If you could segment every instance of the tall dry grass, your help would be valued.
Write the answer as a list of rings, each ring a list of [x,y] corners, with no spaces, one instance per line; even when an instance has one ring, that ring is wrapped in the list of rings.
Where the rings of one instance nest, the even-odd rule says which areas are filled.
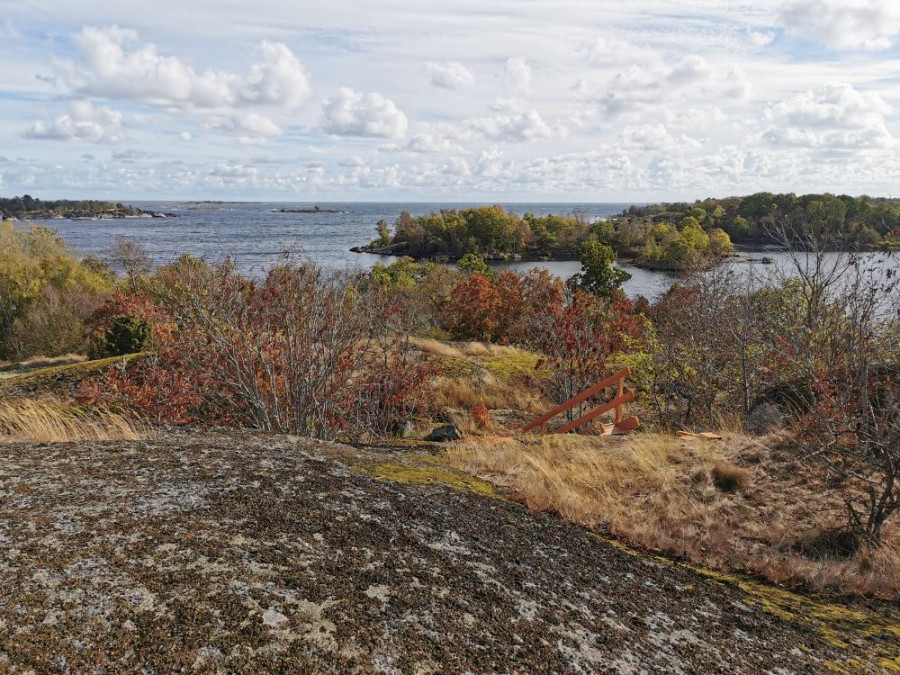
[[[492,410],[509,409],[531,413],[544,410],[548,404],[539,393],[516,382],[504,381],[490,373],[486,373],[465,377],[438,377],[434,383],[433,402],[438,408],[446,408],[467,410],[477,405],[483,405]]]
[[[827,531],[844,523],[843,495],[825,487],[824,477],[802,470],[764,444],[729,433],[724,442],[688,441],[658,434],[637,434],[626,437],[583,437],[571,435],[517,438],[476,438],[447,453],[450,465],[511,489],[531,510],[553,510],[568,520],[606,531],[636,547],[670,554],[716,568],[753,572],[777,582],[895,599],[900,596],[900,535],[896,527],[886,529],[885,546],[842,558],[802,556],[795,545],[813,527]]]
[[[414,338],[413,343],[427,353],[437,356],[460,359],[468,357],[512,357],[527,353],[515,347],[477,342],[444,342],[429,338]]]
[[[69,408],[60,402],[52,400],[14,399],[0,402],[0,442],[44,442],[48,443],[85,441],[140,440],[149,435],[149,428],[137,419],[106,411],[90,411]]]

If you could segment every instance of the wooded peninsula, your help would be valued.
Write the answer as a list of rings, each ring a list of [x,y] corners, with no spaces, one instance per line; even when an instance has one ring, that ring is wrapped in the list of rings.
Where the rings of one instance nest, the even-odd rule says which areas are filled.
[[[616,255],[656,269],[680,269],[711,262],[728,254],[734,243],[748,247],[774,246],[778,243],[772,233],[773,226],[795,231],[799,237],[811,234],[828,238],[835,249],[874,250],[900,250],[900,200],[827,194],[794,195],[763,192],[741,197],[633,206],[606,220],[589,221],[578,214],[537,216],[529,212],[520,216],[500,206],[485,206],[458,210],[448,209],[417,217],[403,211],[394,223],[393,232],[385,220],[377,224],[379,238],[367,245],[353,250],[379,254],[409,256],[416,259],[457,260],[470,253],[488,260],[562,260],[578,258],[581,243],[594,240],[611,247]]]

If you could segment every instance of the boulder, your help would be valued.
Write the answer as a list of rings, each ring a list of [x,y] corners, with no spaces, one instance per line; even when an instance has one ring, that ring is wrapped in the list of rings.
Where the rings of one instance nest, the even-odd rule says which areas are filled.
[[[746,421],[746,428],[749,433],[756,435],[764,435],[773,431],[784,425],[786,419],[786,415],[780,406],[772,402],[762,402],[754,407],[750,412]]]
[[[462,438],[462,434],[459,428],[455,425],[446,425],[435,428],[424,440],[434,442],[446,442],[459,440]]]

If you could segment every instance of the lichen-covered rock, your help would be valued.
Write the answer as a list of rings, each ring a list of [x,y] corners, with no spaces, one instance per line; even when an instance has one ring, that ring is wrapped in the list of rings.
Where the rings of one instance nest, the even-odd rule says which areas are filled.
[[[748,432],[755,435],[764,435],[772,432],[783,426],[786,420],[786,416],[782,410],[777,404],[770,402],[761,402],[752,409],[747,417],[745,426]]]
[[[454,471],[435,455],[368,450],[294,438],[241,434],[184,434],[142,442],[50,445],[0,445],[0,673],[308,672],[361,673],[465,672],[480,673],[657,672],[818,673],[855,667],[867,672],[887,670],[900,642],[896,608],[871,604],[831,605],[763,585],[639,555],[547,513],[535,513],[504,499],[484,483]]]

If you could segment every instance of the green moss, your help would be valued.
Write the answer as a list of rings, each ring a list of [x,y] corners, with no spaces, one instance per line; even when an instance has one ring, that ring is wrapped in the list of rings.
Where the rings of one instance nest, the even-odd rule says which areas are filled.
[[[0,381],[0,387],[7,386],[20,386],[24,384],[31,386],[38,386],[50,384],[61,379],[67,379],[77,380],[106,370],[111,366],[124,361],[130,362],[144,358],[150,353],[144,352],[122,356],[119,356],[49,367],[35,370],[11,376]]]
[[[848,653],[847,660],[839,664],[831,662],[824,664],[830,669],[839,672],[869,672],[873,660],[888,672],[900,672],[900,657],[896,646],[900,643],[900,617],[888,609],[884,612],[856,608],[823,601],[812,596],[801,595],[761,582],[660,557],[652,557],[663,564],[684,567],[700,575],[712,583],[730,586],[744,592],[743,602],[783,621],[808,626],[827,644]],[[595,534],[600,540],[635,557],[646,559],[646,555],[620,542]],[[868,661],[853,657],[853,654],[865,654]]]
[[[536,375],[543,375],[545,371],[537,367],[542,358],[535,353],[523,352],[515,355],[507,356],[484,357],[481,359],[483,367],[498,378],[509,380],[524,377],[532,377]]]
[[[477,494],[494,498],[501,498],[493,486],[488,482],[475,478],[444,465],[438,458],[418,455],[402,457],[402,461],[365,464],[358,464],[353,467],[359,472],[379,480],[397,483],[427,485],[443,485],[459,491]]]
[[[439,357],[438,362],[443,373],[449,377],[465,378],[475,376],[479,373],[481,369],[474,359],[469,359],[453,357]]]
[[[440,357],[439,362],[443,371],[447,376],[462,378],[475,378],[487,373],[504,382],[513,382],[524,378],[543,377],[547,374],[546,368],[538,366],[541,360],[540,355],[527,352],[512,355],[494,356]]]

